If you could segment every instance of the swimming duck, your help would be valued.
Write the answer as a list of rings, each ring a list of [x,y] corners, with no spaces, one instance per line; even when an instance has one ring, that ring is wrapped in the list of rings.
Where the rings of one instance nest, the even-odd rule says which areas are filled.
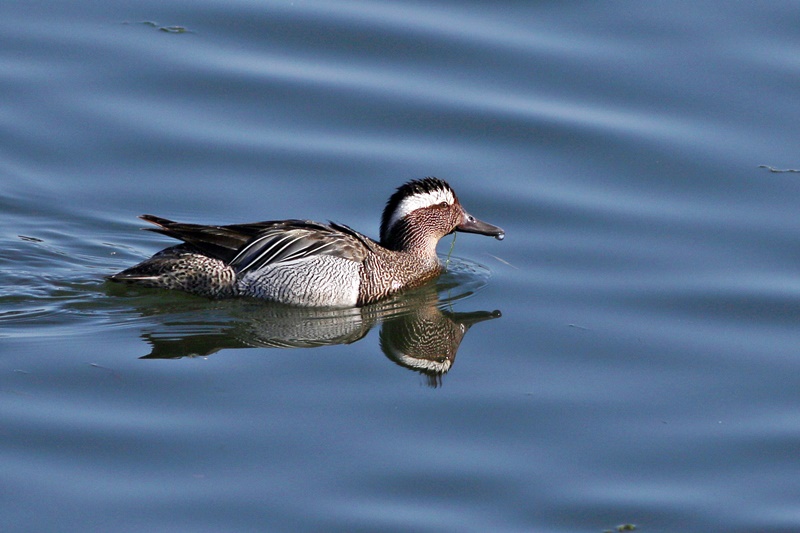
[[[465,211],[453,190],[444,180],[429,177],[404,183],[389,199],[383,212],[378,242],[342,224],[333,223],[325,224],[308,220],[287,220],[216,226],[179,223],[151,215],[143,215],[139,218],[158,226],[149,230],[179,239],[184,243],[160,251],[151,258],[110,277],[110,281],[135,283],[142,286],[180,290],[213,298],[249,296],[286,304],[302,306],[350,307],[368,304],[408,288],[419,286],[443,272],[436,252],[436,245],[441,238],[455,231],[483,234],[503,240],[505,232],[500,228],[477,219]]]

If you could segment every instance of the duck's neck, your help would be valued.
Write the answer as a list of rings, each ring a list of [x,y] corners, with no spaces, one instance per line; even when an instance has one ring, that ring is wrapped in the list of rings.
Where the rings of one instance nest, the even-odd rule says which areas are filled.
[[[420,231],[410,231],[403,220],[393,227],[386,238],[381,241],[381,245],[388,249],[399,252],[407,253],[421,258],[432,259],[436,259],[436,247],[438,242],[437,238]]]

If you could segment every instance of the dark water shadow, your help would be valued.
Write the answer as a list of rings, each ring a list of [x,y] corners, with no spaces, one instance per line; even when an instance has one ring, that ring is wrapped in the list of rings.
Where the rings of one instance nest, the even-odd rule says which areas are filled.
[[[469,296],[486,284],[489,272],[483,266],[455,258],[449,263],[447,272],[437,280],[388,300],[359,308],[335,309],[300,308],[246,299],[214,301],[163,291],[133,288],[111,284],[106,288],[110,295],[126,296],[126,300],[133,302],[136,313],[149,319],[140,336],[152,349],[141,359],[177,359],[186,357],[209,356],[225,349],[258,348],[309,348],[353,343],[364,338],[371,329],[380,325],[379,344],[384,355],[398,365],[424,375],[432,388],[441,385],[442,376],[452,368],[459,347],[468,330],[476,323],[500,317],[500,311],[455,312],[452,308],[454,303]]]

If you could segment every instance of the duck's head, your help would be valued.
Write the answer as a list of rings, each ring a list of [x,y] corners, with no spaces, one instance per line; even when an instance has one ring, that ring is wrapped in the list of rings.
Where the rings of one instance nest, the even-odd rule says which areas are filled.
[[[443,180],[432,177],[411,181],[401,186],[390,198],[383,212],[380,235],[381,246],[395,250],[424,249],[429,253],[435,253],[436,245],[441,238],[455,231],[474,233],[496,237],[499,241],[504,238],[504,231],[498,227],[479,220],[468,213],[462,206],[452,188]]]

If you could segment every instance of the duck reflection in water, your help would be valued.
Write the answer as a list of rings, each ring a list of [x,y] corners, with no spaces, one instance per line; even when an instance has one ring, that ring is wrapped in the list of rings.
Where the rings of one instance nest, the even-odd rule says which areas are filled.
[[[438,387],[444,374],[452,367],[459,347],[467,331],[476,323],[500,317],[500,311],[455,312],[447,309],[453,301],[473,293],[461,285],[460,296],[439,299],[439,291],[452,289],[452,279],[448,288],[446,274],[440,283],[431,283],[393,299],[359,308],[343,309],[302,308],[248,301],[215,301],[213,319],[206,313],[198,313],[197,305],[209,303],[190,297],[186,300],[156,307],[149,301],[143,305],[143,314],[169,316],[155,329],[141,334],[153,350],[142,359],[172,359],[197,356],[208,356],[223,349],[261,347],[282,348],[306,348],[353,343],[363,338],[375,326],[380,324],[380,348],[392,362],[426,376],[428,386]]]
[[[473,324],[502,316],[499,311],[453,312],[441,309],[435,305],[414,307],[410,313],[390,318],[383,321],[380,333],[380,346],[384,354],[399,365],[414,370],[427,377],[429,386],[434,387],[441,385],[441,377],[450,370],[463,337]]]

